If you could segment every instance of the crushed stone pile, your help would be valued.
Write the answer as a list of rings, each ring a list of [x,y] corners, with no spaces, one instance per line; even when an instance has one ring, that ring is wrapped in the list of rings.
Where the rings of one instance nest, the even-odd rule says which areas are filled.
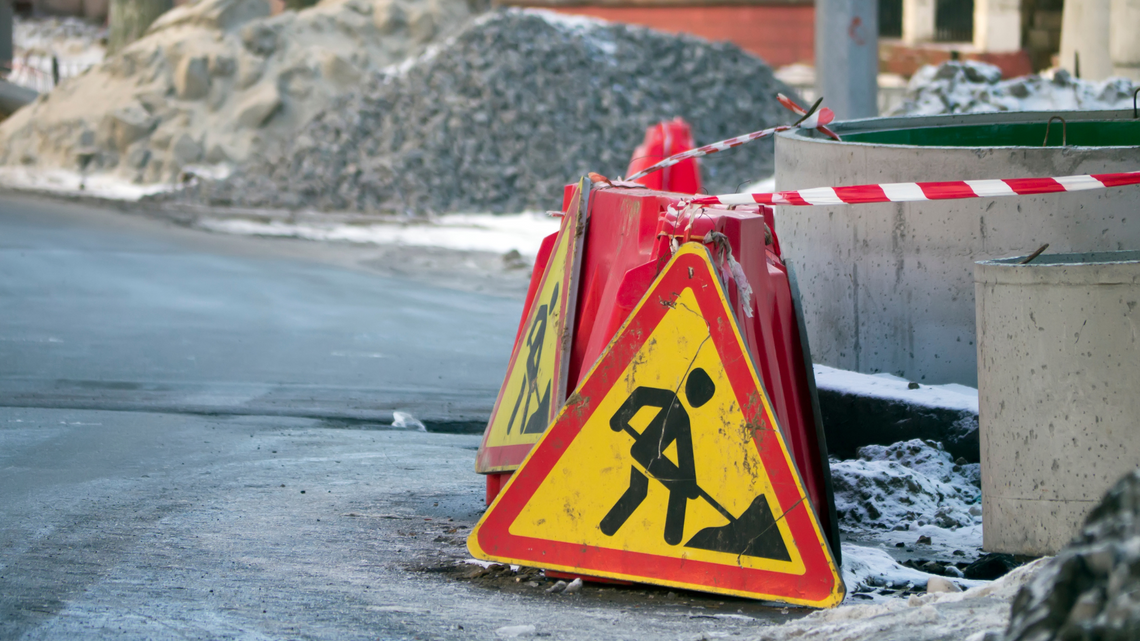
[[[404,60],[470,19],[467,0],[324,0],[312,8],[271,16],[268,0],[201,0],[169,10],[154,23],[144,37],[80,75],[68,80],[0,124],[0,164],[39,168],[59,168],[111,174],[143,184],[177,180],[185,166],[205,163],[224,166],[253,160],[292,136],[317,114],[375,70]]]
[[[1056,639],[1134,640],[1140,638],[1140,469],[1127,475],[1114,486],[1088,516],[1080,534],[1054,558],[1019,592],[1012,605],[1010,625],[1004,637],[1006,641],[1046,641]]]
[[[951,61],[940,65],[923,67],[910,80],[905,101],[887,115],[927,115],[1024,111],[1103,110],[1131,108],[1134,86],[1131,80],[1124,78],[1112,78],[1099,82],[1087,81],[1075,78],[1065,70],[1055,70],[1051,75],[1037,74],[1004,80],[998,66],[974,61]]]
[[[265,162],[253,161],[222,182],[204,181],[186,191],[189,198],[216,205],[414,214],[483,211],[497,212],[548,209],[560,205],[563,186],[592,170],[613,177],[625,173],[631,154],[650,124],[679,116],[691,123],[698,145],[795,119],[775,101],[777,92],[791,93],[763,61],[730,44],[541,11],[508,9],[483,15],[451,39],[397,69],[371,75],[360,88],[315,118],[279,155]],[[712,192],[729,190],[772,173],[773,147],[770,139],[711,157],[701,165],[706,189]]]
[[[975,525],[981,522],[980,465],[953,458],[938,442],[914,439],[887,446],[871,445],[858,448],[858,458],[846,460],[832,460],[831,467],[837,513],[841,527],[846,531],[879,530],[907,530],[931,524],[939,528],[952,529]]]

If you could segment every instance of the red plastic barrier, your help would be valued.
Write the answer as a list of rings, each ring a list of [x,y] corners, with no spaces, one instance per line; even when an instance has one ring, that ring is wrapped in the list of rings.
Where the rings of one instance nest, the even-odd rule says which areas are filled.
[[[690,126],[683,119],[677,118],[671,121],[662,122],[647,129],[644,141],[635,151],[626,175],[631,176],[637,172],[671,156],[694,148]],[[701,181],[697,159],[687,159],[675,165],[647,175],[635,181],[652,189],[687,194],[696,194],[701,192]]]
[[[829,535],[834,553],[838,555],[838,533],[821,424],[812,403],[811,382],[787,271],[779,252],[772,209],[764,206],[716,207],[684,209],[679,194],[640,189],[603,189],[592,192],[569,373],[569,389],[575,388],[579,380],[600,355],[672,255],[671,243],[703,239],[710,230],[724,234],[752,290],[752,317],[747,317],[736,281],[726,270],[727,290],[743,334],[773,406],[776,417],[823,528]],[[492,500],[509,475],[488,477],[487,500]],[[568,186],[564,198],[570,198],[574,186]]]
[[[735,280],[727,274],[731,303],[786,440],[825,532],[829,532],[837,555],[837,530],[821,426],[813,409],[809,376],[786,268],[780,256],[778,239],[774,232],[774,212],[769,206],[700,208],[686,214],[677,195],[638,189],[596,189],[592,196],[569,377],[571,390],[598,357],[671,256],[670,241],[702,240],[709,231],[723,232],[752,289],[752,318],[746,316]]]

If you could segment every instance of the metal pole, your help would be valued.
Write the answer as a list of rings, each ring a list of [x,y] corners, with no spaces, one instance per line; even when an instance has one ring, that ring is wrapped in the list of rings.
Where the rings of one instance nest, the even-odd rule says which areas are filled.
[[[8,66],[13,58],[13,9],[12,0],[0,0],[0,65],[4,66]]]
[[[873,117],[878,114],[877,100],[878,50],[878,0],[817,0],[815,7],[815,54],[816,86],[818,94],[824,98],[824,104],[832,108],[839,120]]]

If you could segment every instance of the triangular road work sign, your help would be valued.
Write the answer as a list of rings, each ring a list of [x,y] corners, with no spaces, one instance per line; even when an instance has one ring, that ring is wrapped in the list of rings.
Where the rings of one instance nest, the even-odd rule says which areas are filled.
[[[567,395],[567,381],[583,243],[588,215],[588,199],[591,182],[582,178],[569,206],[562,218],[562,224],[523,329],[515,343],[508,369],[476,458],[476,471],[483,474],[515,470],[542,435],[560,410]]]
[[[517,472],[513,476],[467,539],[474,557],[582,574],[821,607],[836,606],[845,595],[842,580],[779,429],[706,248],[690,242],[679,249]]]

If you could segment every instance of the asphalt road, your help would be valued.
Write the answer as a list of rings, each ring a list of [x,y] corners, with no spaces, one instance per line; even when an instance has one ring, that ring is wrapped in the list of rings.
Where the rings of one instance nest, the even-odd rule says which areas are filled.
[[[391,422],[392,410],[408,411],[433,427],[477,430],[491,410],[521,306],[520,299],[480,295],[328,264],[315,255],[299,261],[274,251],[303,243],[218,237],[127,216],[50,203],[4,197],[0,204],[0,357],[0,405],[294,416]]]
[[[424,269],[400,278],[402,255],[350,247],[215,236],[175,226],[154,218],[0,194],[0,639],[144,638],[339,639],[500,639],[503,626],[534,625],[536,635],[562,639],[683,639],[746,634],[799,613],[750,602],[640,587],[588,587],[575,596],[557,596],[509,577],[470,578],[463,538],[483,509],[483,479],[472,471],[477,434],[449,433],[478,427],[494,401],[518,318],[526,275],[505,275],[507,297],[473,293],[488,274],[433,279]],[[392,411],[408,411],[428,424],[428,432],[391,429]],[[451,268],[495,263],[468,255]]]

